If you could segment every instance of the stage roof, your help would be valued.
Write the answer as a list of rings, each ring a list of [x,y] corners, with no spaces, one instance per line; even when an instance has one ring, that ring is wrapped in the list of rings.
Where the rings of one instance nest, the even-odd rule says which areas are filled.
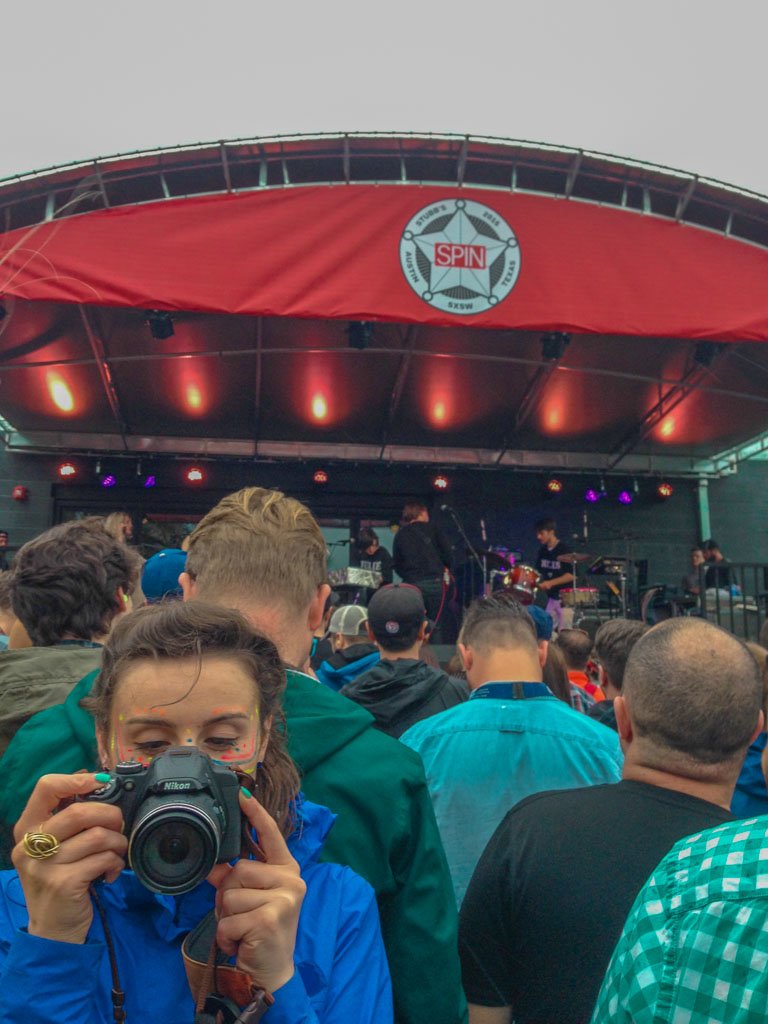
[[[156,452],[235,457],[350,459],[642,472],[716,472],[730,467],[745,444],[768,428],[768,199],[724,184],[611,156],[502,140],[447,137],[344,135],[237,141],[102,159],[0,181],[0,409],[10,447],[28,450]]]

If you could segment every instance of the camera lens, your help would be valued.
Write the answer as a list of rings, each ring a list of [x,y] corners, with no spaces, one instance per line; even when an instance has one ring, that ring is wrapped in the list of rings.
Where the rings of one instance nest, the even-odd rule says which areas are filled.
[[[157,850],[160,860],[167,865],[175,865],[183,862],[189,857],[190,849],[188,837],[176,834],[174,835],[165,836],[157,841]]]
[[[210,872],[216,863],[219,846],[219,832],[215,824],[209,817],[194,806],[165,805],[161,808],[156,808],[137,822],[130,839],[129,862],[138,879],[151,891],[168,894],[180,894],[195,888]]]

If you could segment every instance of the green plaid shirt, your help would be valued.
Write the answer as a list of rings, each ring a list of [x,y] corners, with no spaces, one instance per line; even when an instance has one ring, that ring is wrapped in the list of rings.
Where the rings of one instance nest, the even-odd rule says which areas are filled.
[[[592,1019],[592,1024],[710,1024],[764,1024],[768,1019],[768,815],[758,818],[731,822],[683,839],[664,858],[635,901],[607,971]]]

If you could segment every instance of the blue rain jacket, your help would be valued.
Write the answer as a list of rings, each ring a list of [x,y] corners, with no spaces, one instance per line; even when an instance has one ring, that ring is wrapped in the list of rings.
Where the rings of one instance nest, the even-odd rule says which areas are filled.
[[[264,1017],[265,1024],[369,1024],[391,1024],[393,1017],[390,981],[373,889],[349,868],[316,861],[335,816],[327,808],[302,800],[299,806],[300,824],[287,843],[300,866],[307,889],[299,920],[295,954],[296,972],[290,981],[274,993],[275,1003]],[[9,1024],[111,1024],[111,978],[103,931],[97,914],[84,944],[79,946],[30,936],[25,929],[28,921],[21,884],[15,872],[0,872],[0,1023]],[[180,952],[183,938],[213,906],[215,890],[207,883],[180,897],[157,895],[146,890],[128,869],[112,884],[99,884],[114,944],[128,1021],[191,1024],[195,1011]]]
[[[345,685],[351,682],[360,675],[366,672],[380,661],[381,657],[380,651],[373,643],[360,643],[334,653],[332,657],[322,662],[315,672],[319,681],[336,693]]]

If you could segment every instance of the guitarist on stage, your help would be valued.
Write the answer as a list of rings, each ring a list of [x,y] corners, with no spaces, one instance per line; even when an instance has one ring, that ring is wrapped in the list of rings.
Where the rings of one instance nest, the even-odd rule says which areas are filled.
[[[440,530],[430,522],[428,509],[422,502],[412,501],[405,505],[402,515],[402,525],[395,535],[393,547],[393,558],[394,568],[404,582],[412,584],[421,590],[428,618],[436,625],[432,636],[433,641],[440,642],[440,626],[447,602],[447,578],[450,570],[451,550],[448,542]]]

